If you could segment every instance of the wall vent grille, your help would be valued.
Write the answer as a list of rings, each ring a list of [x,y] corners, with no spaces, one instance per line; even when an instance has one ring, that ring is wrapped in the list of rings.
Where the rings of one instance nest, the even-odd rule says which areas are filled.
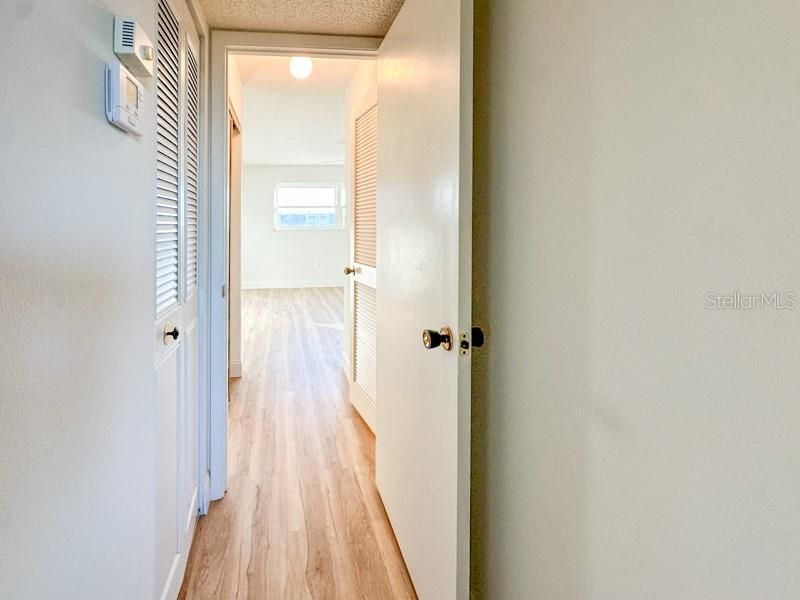
[[[134,48],[135,32],[135,22],[129,20],[125,20],[122,24],[122,43],[123,47],[130,48]]]

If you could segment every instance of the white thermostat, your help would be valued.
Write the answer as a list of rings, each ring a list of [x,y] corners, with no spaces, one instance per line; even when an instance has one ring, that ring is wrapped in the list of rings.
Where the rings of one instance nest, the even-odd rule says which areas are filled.
[[[153,45],[149,38],[140,25],[132,17],[115,17],[114,28],[114,52],[123,64],[135,75],[139,77],[153,77],[155,54]]]
[[[144,90],[142,84],[123,66],[118,62],[106,65],[105,80],[105,101],[106,115],[109,122],[119,128],[129,133],[140,136],[141,132],[139,124],[144,98]]]

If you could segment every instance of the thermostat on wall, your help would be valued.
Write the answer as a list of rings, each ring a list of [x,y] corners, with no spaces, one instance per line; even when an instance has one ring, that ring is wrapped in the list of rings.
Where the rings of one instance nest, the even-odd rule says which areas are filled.
[[[115,17],[114,46],[114,52],[131,73],[139,77],[152,77],[154,70],[155,51],[151,41],[140,25],[133,19],[129,17]]]
[[[110,123],[127,132],[137,136],[141,136],[139,121],[144,98],[144,90],[142,85],[120,62],[115,62],[106,66],[105,81],[105,106],[107,119]]]

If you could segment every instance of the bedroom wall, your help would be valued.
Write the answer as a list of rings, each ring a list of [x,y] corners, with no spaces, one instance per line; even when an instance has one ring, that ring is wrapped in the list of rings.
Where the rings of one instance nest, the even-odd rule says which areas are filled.
[[[345,184],[345,166],[256,166],[248,165],[244,167],[242,202],[242,289],[317,287],[342,287],[346,281],[343,271],[349,257],[349,240],[347,228],[336,230],[306,231],[274,231],[274,186],[279,183],[332,183]]]

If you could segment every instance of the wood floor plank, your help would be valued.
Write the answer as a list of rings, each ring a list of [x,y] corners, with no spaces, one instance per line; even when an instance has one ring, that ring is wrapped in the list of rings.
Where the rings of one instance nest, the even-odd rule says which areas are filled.
[[[208,515],[200,519],[179,598],[187,600],[246,599],[273,600],[412,600],[417,599],[374,481],[374,436],[347,401],[348,385],[342,370],[343,302],[340,288],[244,291],[242,295],[244,377],[231,382],[229,416],[229,489],[224,499],[212,504]]]

